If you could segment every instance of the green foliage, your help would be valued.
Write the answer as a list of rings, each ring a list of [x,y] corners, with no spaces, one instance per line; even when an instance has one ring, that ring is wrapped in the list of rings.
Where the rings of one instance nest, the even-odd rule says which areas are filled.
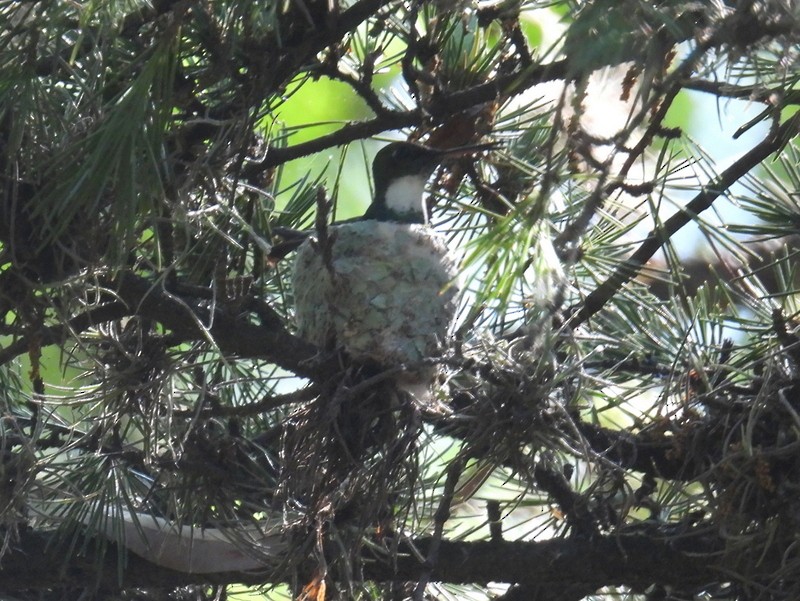
[[[652,597],[789,600],[798,596],[798,340],[797,232],[799,223],[798,9],[785,0],[745,2],[403,2],[119,2],[0,2],[0,518],[5,536],[0,561],[15,561],[39,535],[62,565],[39,573],[38,585],[4,570],[0,588],[35,598],[37,586],[53,595],[139,589],[222,598],[225,585],[244,581],[306,598],[489,598],[488,581],[509,582],[525,598]],[[317,239],[305,247],[324,269],[337,230],[325,224],[358,214],[373,194],[369,164],[378,146],[372,139],[409,139],[441,149],[491,142],[492,148],[443,164],[428,183],[432,227],[445,237],[461,263],[459,313],[443,354],[423,358],[419,365],[386,365],[345,356],[341,340],[302,340],[294,320],[292,230],[313,230]],[[265,560],[263,569],[209,577],[156,571],[120,544],[129,517],[140,533],[151,518],[222,538],[229,552]],[[761,136],[739,157],[718,156],[697,144],[691,126],[709,127],[732,116],[741,134],[763,123]],[[677,559],[668,572],[625,545],[639,539]],[[408,395],[402,375],[436,374],[431,394]],[[688,90],[715,95],[721,112],[701,115]],[[560,556],[585,565],[586,574],[569,576]],[[282,547],[279,554],[249,538],[252,531]],[[519,564],[529,550],[547,554],[548,561]],[[725,214],[723,200],[736,204],[741,223]],[[742,116],[746,102],[764,108]],[[441,549],[464,543],[447,558]]]

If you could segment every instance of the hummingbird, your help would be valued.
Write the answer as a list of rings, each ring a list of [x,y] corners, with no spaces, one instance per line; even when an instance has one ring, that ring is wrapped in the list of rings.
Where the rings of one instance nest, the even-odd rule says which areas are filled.
[[[417,365],[441,354],[446,345],[457,306],[458,259],[448,248],[446,239],[428,226],[428,212],[424,196],[425,185],[437,167],[448,159],[475,153],[493,147],[487,144],[438,149],[411,142],[393,142],[381,149],[373,161],[374,198],[362,217],[331,225],[325,242],[313,240],[313,231],[300,246],[295,260],[293,278],[298,335],[326,349],[339,348],[356,362],[390,368]],[[428,381],[432,370],[410,368],[404,372],[406,379]],[[326,249],[320,248],[322,242],[330,246]]]
[[[428,210],[423,198],[424,190],[427,181],[438,166],[449,158],[461,156],[493,147],[489,144],[464,146],[448,149],[437,149],[410,142],[395,142],[387,145],[378,152],[373,162],[373,179],[375,187],[374,199],[360,220],[373,220],[412,224],[428,224]]]
[[[427,224],[429,217],[428,207],[423,198],[425,185],[436,168],[446,160],[496,148],[494,144],[477,144],[445,149],[432,148],[414,142],[393,142],[383,147],[374,158],[372,168],[375,191],[373,199],[363,215],[337,222],[333,225],[369,220],[410,224]],[[302,244],[314,231],[277,227],[272,230],[283,240],[273,246],[267,258],[272,262],[278,262]]]

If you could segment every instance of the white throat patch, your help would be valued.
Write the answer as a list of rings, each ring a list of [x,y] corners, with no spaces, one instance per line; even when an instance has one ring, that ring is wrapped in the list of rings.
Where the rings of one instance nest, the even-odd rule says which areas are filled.
[[[385,195],[386,206],[389,211],[401,215],[412,213],[424,215],[425,222],[427,223],[427,217],[422,200],[425,184],[427,179],[417,175],[406,175],[392,181],[387,188]]]

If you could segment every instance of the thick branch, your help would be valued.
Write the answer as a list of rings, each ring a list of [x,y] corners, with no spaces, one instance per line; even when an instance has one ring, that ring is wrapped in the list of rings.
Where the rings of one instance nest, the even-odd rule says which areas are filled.
[[[291,334],[278,318],[263,315],[263,308],[258,312],[262,319],[260,324],[253,323],[246,318],[246,314],[231,311],[223,305],[215,305],[214,310],[209,309],[210,302],[201,302],[195,297],[170,293],[161,284],[127,273],[108,283],[108,287],[115,290],[118,300],[89,310],[71,319],[63,325],[59,324],[34,332],[0,349],[0,366],[26,352],[33,343],[42,347],[60,343],[68,336],[77,334],[105,322],[135,315],[155,321],[173,332],[180,340],[211,340],[221,351],[229,355],[266,360],[301,376],[323,378],[334,368],[321,361],[311,361],[320,354],[318,348]]]
[[[553,584],[582,583],[594,589],[607,585],[625,585],[643,587],[656,583],[685,587],[696,586],[719,579],[723,569],[735,569],[734,564],[718,555],[723,543],[710,536],[685,534],[672,539],[640,533],[597,537],[591,540],[561,539],[538,542],[465,542],[441,541],[440,556],[431,573],[431,580],[454,583],[508,582],[526,584]],[[131,587],[176,587],[191,584],[224,584],[231,583],[264,584],[274,582],[277,576],[269,573],[239,572],[211,574],[187,574],[158,567],[136,556],[129,555],[124,573],[118,578],[118,555],[116,547],[110,544],[101,555],[94,544],[88,544],[86,554],[80,557],[70,554],[66,564],[64,550],[54,543],[52,533],[21,532],[20,539],[3,557],[0,588],[5,591],[59,587],[83,587],[92,582],[108,591]],[[433,543],[430,538],[413,541],[413,549],[408,543],[400,544],[400,555],[393,560],[375,558],[364,562],[364,576],[366,580],[404,582],[415,581],[432,567],[417,558],[427,556]],[[760,567],[763,571],[775,567],[768,558]]]
[[[317,376],[326,370],[310,362],[318,353],[318,348],[291,334],[275,319],[272,323],[256,325],[248,321],[240,314],[234,314],[223,306],[213,311],[168,293],[157,283],[129,274],[123,274],[114,285],[120,298],[140,316],[159,322],[165,327],[186,338],[201,340],[205,338],[212,340],[223,353],[244,357],[264,359],[301,376]]]

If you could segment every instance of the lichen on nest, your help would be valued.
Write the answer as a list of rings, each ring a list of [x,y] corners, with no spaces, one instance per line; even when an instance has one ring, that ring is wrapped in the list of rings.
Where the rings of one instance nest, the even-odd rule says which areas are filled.
[[[330,228],[327,241],[308,240],[300,247],[295,261],[294,282],[296,317],[299,336],[323,348],[339,347],[355,361],[376,363],[387,367],[412,364],[440,355],[450,333],[459,291],[456,281],[458,266],[456,259],[448,250],[443,237],[425,226],[373,221],[344,224]],[[326,243],[330,245],[328,255],[320,245]]]

